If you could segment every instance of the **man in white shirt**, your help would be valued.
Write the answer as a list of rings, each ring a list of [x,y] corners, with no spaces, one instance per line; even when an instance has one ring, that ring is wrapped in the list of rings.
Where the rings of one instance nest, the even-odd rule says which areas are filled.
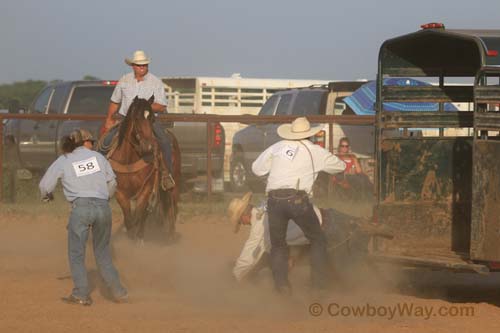
[[[131,67],[133,71],[121,77],[116,86],[111,97],[106,120],[103,129],[106,133],[100,150],[105,156],[108,152],[105,147],[109,147],[112,139],[118,131],[118,127],[113,127],[115,121],[113,117],[117,112],[123,119],[127,114],[130,106],[136,97],[148,100],[152,97],[153,101],[151,105],[152,110],[157,113],[167,113],[167,101],[162,81],[157,77],[149,72],[149,66],[151,59],[141,50],[134,51],[133,58],[126,58],[125,63]],[[167,189],[171,189],[175,185],[171,175],[172,169],[172,151],[170,139],[159,122],[154,122],[153,127],[154,133],[160,145],[164,159],[166,167],[169,171],[162,174],[162,182]]]
[[[318,218],[309,199],[314,181],[320,171],[334,174],[345,170],[345,163],[322,147],[315,145],[306,139],[313,136],[321,130],[323,126],[311,127],[309,121],[304,117],[299,117],[290,124],[284,124],[278,127],[278,135],[284,139],[266,149],[254,162],[251,170],[258,176],[268,175],[266,190],[268,197],[267,207],[269,219],[269,229],[271,244],[271,266],[273,273],[275,288],[278,293],[291,294],[291,289],[288,279],[288,248],[286,240],[286,233],[289,220],[293,220],[301,229],[311,244],[312,288],[323,289],[327,287],[327,264],[326,239],[321,229]]]

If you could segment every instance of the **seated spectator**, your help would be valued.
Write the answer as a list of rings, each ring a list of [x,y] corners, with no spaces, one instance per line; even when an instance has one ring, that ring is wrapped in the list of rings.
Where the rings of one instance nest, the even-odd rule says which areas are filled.
[[[342,196],[355,200],[360,199],[364,200],[372,198],[373,194],[373,185],[366,174],[363,171],[358,159],[355,154],[352,153],[350,149],[350,142],[347,137],[343,137],[339,141],[336,155],[345,162],[346,166],[345,171],[332,177],[332,183],[342,192]]]
[[[344,172],[346,174],[358,174],[363,173],[361,166],[356,156],[350,152],[350,141],[346,136],[340,139],[337,151],[337,156],[341,159],[346,163],[346,168]]]

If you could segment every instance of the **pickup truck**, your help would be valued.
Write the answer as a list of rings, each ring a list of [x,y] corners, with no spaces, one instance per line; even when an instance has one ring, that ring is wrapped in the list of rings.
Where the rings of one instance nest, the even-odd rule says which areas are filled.
[[[318,115],[334,115],[353,114],[343,101],[343,98],[350,95],[367,81],[340,81],[338,82],[331,82],[327,85],[318,85],[302,88],[296,88],[279,91],[272,95],[262,107],[258,115],[270,116],[279,115],[295,115],[299,116]],[[236,132],[233,138],[232,153],[230,167],[230,183],[233,191],[244,191],[259,183],[259,179],[251,172],[251,165],[261,152],[273,144],[281,140],[276,131],[279,124],[272,123],[268,124],[253,124]],[[352,150],[359,158],[362,168],[371,177],[373,163],[374,131],[372,126],[338,125],[334,124],[333,128],[334,144],[333,150],[335,151],[340,138],[346,136],[350,138]],[[328,126],[325,125],[325,130],[320,132],[313,140],[318,144],[328,149]]]
[[[5,125],[4,131],[5,159],[7,167],[32,171],[43,171],[54,161],[59,154],[59,141],[61,137],[70,133],[73,129],[82,127],[91,131],[94,136],[97,137],[103,121],[10,119]],[[117,81],[68,81],[52,83],[42,89],[25,113],[31,114],[65,114],[106,115],[111,95]],[[165,127],[174,133],[180,145],[183,181],[188,183],[206,174],[206,124],[198,122],[170,122],[161,120]],[[216,124],[216,133],[214,137],[212,161],[213,176],[222,180],[223,172],[225,141],[224,132],[221,124]],[[212,186],[214,191],[222,189]]]

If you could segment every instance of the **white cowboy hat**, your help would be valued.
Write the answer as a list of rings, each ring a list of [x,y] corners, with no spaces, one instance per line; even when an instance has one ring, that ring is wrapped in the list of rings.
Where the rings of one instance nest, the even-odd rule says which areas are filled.
[[[278,127],[277,132],[280,137],[285,139],[292,140],[298,140],[310,137],[314,135],[320,131],[324,127],[321,125],[311,128],[309,121],[304,117],[299,117],[294,120],[291,124],[283,124]]]
[[[145,65],[150,63],[151,59],[147,57],[147,56],[144,51],[140,50],[136,50],[138,51],[135,51],[132,58],[127,58],[125,59],[125,63],[130,66],[134,64],[141,65]]]
[[[252,194],[251,192],[247,192],[242,198],[236,198],[232,199],[228,206],[227,211],[230,221],[234,226],[234,233],[237,233],[239,230],[241,225],[239,222],[240,218],[249,204]]]

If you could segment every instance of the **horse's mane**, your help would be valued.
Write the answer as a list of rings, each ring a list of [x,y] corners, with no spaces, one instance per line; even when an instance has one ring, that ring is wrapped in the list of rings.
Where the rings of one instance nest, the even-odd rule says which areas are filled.
[[[143,112],[147,109],[150,113],[150,115],[146,121],[151,121],[152,122],[154,118],[152,114],[152,110],[150,102],[148,100],[136,97],[131,104],[123,121],[121,122],[118,134],[118,146],[120,146],[125,138],[126,137],[127,129],[131,126],[134,121],[146,120],[143,116]]]

